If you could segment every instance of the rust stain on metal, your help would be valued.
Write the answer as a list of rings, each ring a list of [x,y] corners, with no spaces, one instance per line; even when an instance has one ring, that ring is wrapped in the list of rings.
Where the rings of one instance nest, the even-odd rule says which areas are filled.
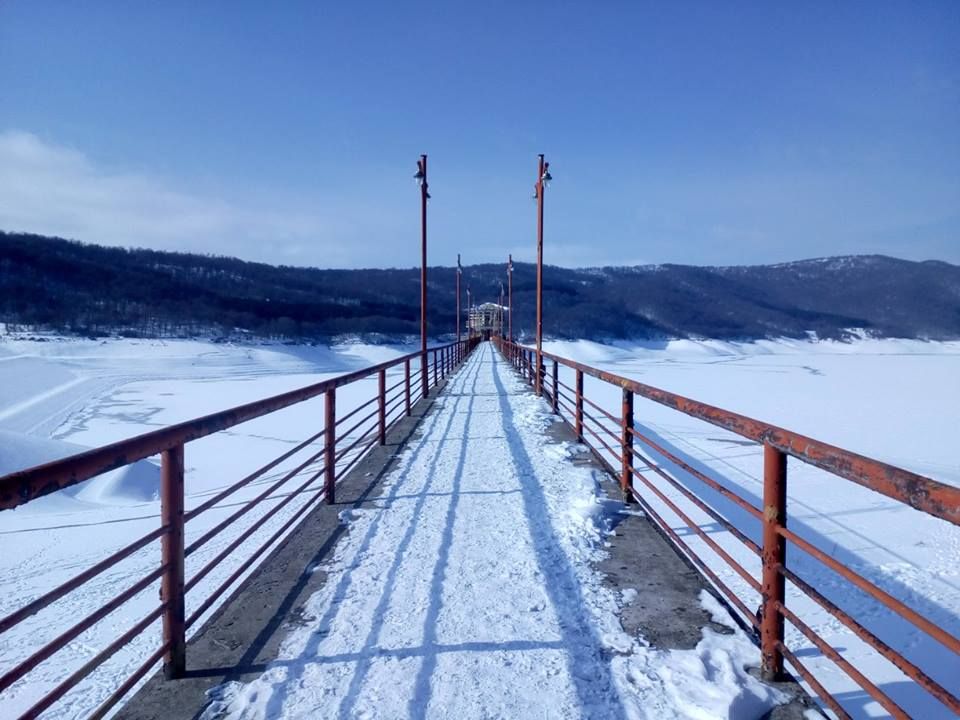
[[[795,458],[849,480],[936,517],[960,525],[960,489],[935,480],[843,449],[780,427],[651,386],[543,351],[543,357],[555,360],[560,364],[635,393],[647,399],[712,424],[759,443],[768,444]]]
[[[328,389],[340,387],[400,365],[406,361],[422,357],[418,351],[398,358],[318,383],[157,430],[48,463],[0,477],[0,510],[11,509],[37,498],[71,486],[95,476],[118,468],[264,415],[324,394]]]

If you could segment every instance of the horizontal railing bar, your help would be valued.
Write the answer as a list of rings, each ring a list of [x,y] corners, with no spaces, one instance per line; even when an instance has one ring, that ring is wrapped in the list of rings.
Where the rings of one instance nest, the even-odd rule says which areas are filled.
[[[324,394],[327,390],[343,386],[419,357],[419,351],[301,388],[169,426],[74,455],[0,477],[0,510],[12,508],[34,499],[78,483],[100,474],[126,465],[245,422]],[[441,347],[451,347],[457,343],[452,343]]]
[[[575,418],[576,414],[576,410],[574,404],[573,406],[572,401],[562,394],[558,400],[558,406],[562,409],[566,410],[570,415],[571,418]]]
[[[338,462],[359,444],[373,435],[377,434],[378,430],[377,424],[373,424],[375,425],[361,435],[357,436],[352,443],[340,451],[335,456],[335,461]]]
[[[570,403],[572,403],[569,407],[575,407],[575,398],[563,392],[559,392],[558,397],[558,402],[561,400],[565,400]]]
[[[232,523],[253,509],[276,490],[294,478],[303,470],[315,462],[323,455],[324,449],[305,460],[298,466],[288,472],[259,495],[243,504],[241,508],[223,520],[185,548],[184,557],[188,557]]]
[[[296,490],[274,494],[262,501],[264,503],[280,500],[292,496],[296,496],[312,490],[308,488],[305,490]],[[237,507],[248,503],[242,502],[240,503],[234,503],[222,506],[220,507]]]
[[[831,660],[847,674],[863,690],[895,717],[899,720],[910,720],[910,716],[887,695],[868,679],[817,633],[780,602],[774,602],[775,608],[786,619],[790,622],[820,650],[822,654]]]
[[[253,553],[210,595],[200,605],[185,621],[185,628],[191,627],[228,587],[235,582],[250,565],[298,519],[319,500],[323,497],[326,488],[322,488],[302,506],[263,544]]]
[[[954,652],[960,654],[960,640],[943,630],[867,579],[846,567],[786,527],[778,526],[776,531],[784,538],[815,558],[898,615],[904,618]]]
[[[163,644],[149,656],[147,660],[124,681],[91,715],[89,720],[99,720],[104,717],[143,676],[162,658],[172,644],[168,641]]]
[[[651,386],[543,351],[542,355],[563,365],[621,388],[629,390],[647,399],[760,443],[765,443],[791,456],[954,524],[960,524],[960,489],[918,474],[851,452],[789,430]]]
[[[783,642],[777,641],[777,647],[783,655],[795,668],[804,680],[810,685],[825,704],[837,715],[840,720],[852,720],[851,716],[845,711],[839,703],[813,675],[810,671],[788,647]]]
[[[585,434],[584,436],[584,444],[590,451],[596,460],[610,473],[617,476],[617,471],[609,461],[602,453],[602,451],[589,442]],[[605,443],[589,425],[583,422],[583,429],[594,436],[599,443],[612,455],[616,458],[618,462],[622,462],[622,456]],[[572,421],[561,414],[560,417],[571,429],[576,430]],[[569,407],[566,407],[571,414],[571,419],[575,418],[575,410]]]
[[[743,498],[697,469],[649,438],[633,429],[629,429],[633,436],[649,447],[713,489],[757,519],[762,520],[763,516],[761,511]]]
[[[187,522],[214,506],[224,499],[261,476],[315,441],[324,434],[320,431],[247,476],[222,491],[213,497],[205,501],[200,505],[184,513],[184,522]]]
[[[405,392],[403,389],[392,395],[389,394],[385,395],[385,401],[384,408],[390,408],[394,407],[397,403],[405,401]]]
[[[761,593],[761,584],[731,556],[696,523],[667,496],[638,470],[634,468],[630,468],[633,475],[638,478],[692,530],[732,569],[757,593]]]
[[[559,386],[569,391],[574,393],[576,392],[575,388],[571,387],[567,385],[558,378],[558,382]]]
[[[743,619],[759,630],[759,622],[755,615],[735,593],[707,565],[673,529],[631,485],[628,490],[641,506],[646,514],[653,518],[657,524],[687,556],[727,598],[743,614]]]
[[[875,635],[792,571],[778,564],[777,569],[787,579],[850,629],[865,642],[894,665],[954,712],[960,715],[960,700],[944,688],[901,654],[895,651]]]
[[[216,566],[274,515],[293,500],[300,492],[324,473],[325,466],[309,478],[292,493],[272,508],[259,517],[224,549],[190,578],[184,585],[184,594],[190,590]]]
[[[27,718],[37,717],[98,667],[159,618],[166,607],[166,603],[163,603],[144,618],[129,629],[104,649],[88,661],[52,690],[45,694],[42,699],[29,709],[22,717]]]
[[[404,375],[398,382],[391,386],[385,388],[385,394],[389,394],[394,390],[400,387],[405,385],[406,381],[406,377]]]
[[[377,415],[380,409],[376,408],[361,419],[351,427],[336,438],[335,442],[339,443],[345,440],[354,432]]]
[[[334,423],[334,427],[338,427],[344,422],[352,417],[362,410],[374,403],[378,400],[378,396],[374,395],[373,397],[359,405],[339,419]]]
[[[162,526],[109,556],[87,570],[78,574],[66,582],[6,617],[0,620],[0,634],[8,630],[27,618],[42,610],[54,602],[139,550],[168,532],[168,526]]]
[[[404,406],[405,398],[402,393],[400,396],[391,400],[385,404],[384,413],[386,417],[397,410],[399,408]]]
[[[360,440],[367,438],[369,436],[367,443],[357,452],[347,465],[338,471],[335,475],[335,479],[338,480],[345,476],[366,454],[378,441],[378,435],[377,428],[375,428]]]
[[[678,481],[652,462],[642,454],[631,448],[633,455],[639,459],[652,471],[665,480],[699,508],[706,513],[723,527],[730,532],[759,557],[761,554],[761,549],[759,545],[748,537],[730,522]]]
[[[602,430],[612,437],[615,443],[619,444],[621,443],[621,439],[620,435],[616,433],[585,410],[582,411],[583,420],[588,420],[594,423],[597,428]]]
[[[592,400],[584,393],[581,397],[586,404],[593,407],[598,410],[608,418],[612,422],[619,426],[621,422],[621,419],[617,417],[607,410]]]
[[[38,665],[49,658],[82,633],[108,615],[129,599],[145,589],[159,578],[167,570],[167,564],[159,567],[116,597],[58,636],[0,677],[0,691],[4,690]]]
[[[602,439],[594,430],[594,429],[584,421],[583,426],[583,430],[593,435],[597,442],[605,448],[615,458],[620,462],[622,462],[622,455],[615,450]],[[584,412],[584,416],[586,419],[586,415]]]

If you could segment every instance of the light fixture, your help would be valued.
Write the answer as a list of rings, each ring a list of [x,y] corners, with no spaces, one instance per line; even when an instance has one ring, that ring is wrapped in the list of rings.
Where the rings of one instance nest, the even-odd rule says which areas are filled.
[[[552,176],[549,171],[549,163],[544,163],[544,172],[541,178],[541,180],[543,183],[548,185],[552,180]]]
[[[413,176],[416,181],[418,185],[422,185],[425,177],[424,173],[418,161],[418,168],[416,174]]]

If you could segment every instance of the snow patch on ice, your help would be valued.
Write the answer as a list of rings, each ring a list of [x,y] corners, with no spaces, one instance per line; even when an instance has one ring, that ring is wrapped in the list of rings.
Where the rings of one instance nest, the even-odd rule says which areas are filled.
[[[81,503],[93,505],[121,505],[153,501],[158,498],[160,476],[159,467],[151,462],[142,460],[124,467],[105,473],[17,508],[14,512],[20,516],[62,511],[72,509],[82,509]],[[0,429],[0,476],[77,454],[89,449],[84,446],[58,440],[41,438]]]

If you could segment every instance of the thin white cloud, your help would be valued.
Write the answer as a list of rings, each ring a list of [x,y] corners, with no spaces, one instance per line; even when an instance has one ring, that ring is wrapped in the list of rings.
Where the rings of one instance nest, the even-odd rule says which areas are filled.
[[[0,131],[0,229],[58,236],[101,244],[231,255],[277,263],[310,264],[349,265],[356,261],[336,238],[343,231],[317,211],[292,210],[250,206],[244,202],[192,194],[172,188],[169,183],[149,175],[106,171],[81,152],[46,142],[28,131]]]

